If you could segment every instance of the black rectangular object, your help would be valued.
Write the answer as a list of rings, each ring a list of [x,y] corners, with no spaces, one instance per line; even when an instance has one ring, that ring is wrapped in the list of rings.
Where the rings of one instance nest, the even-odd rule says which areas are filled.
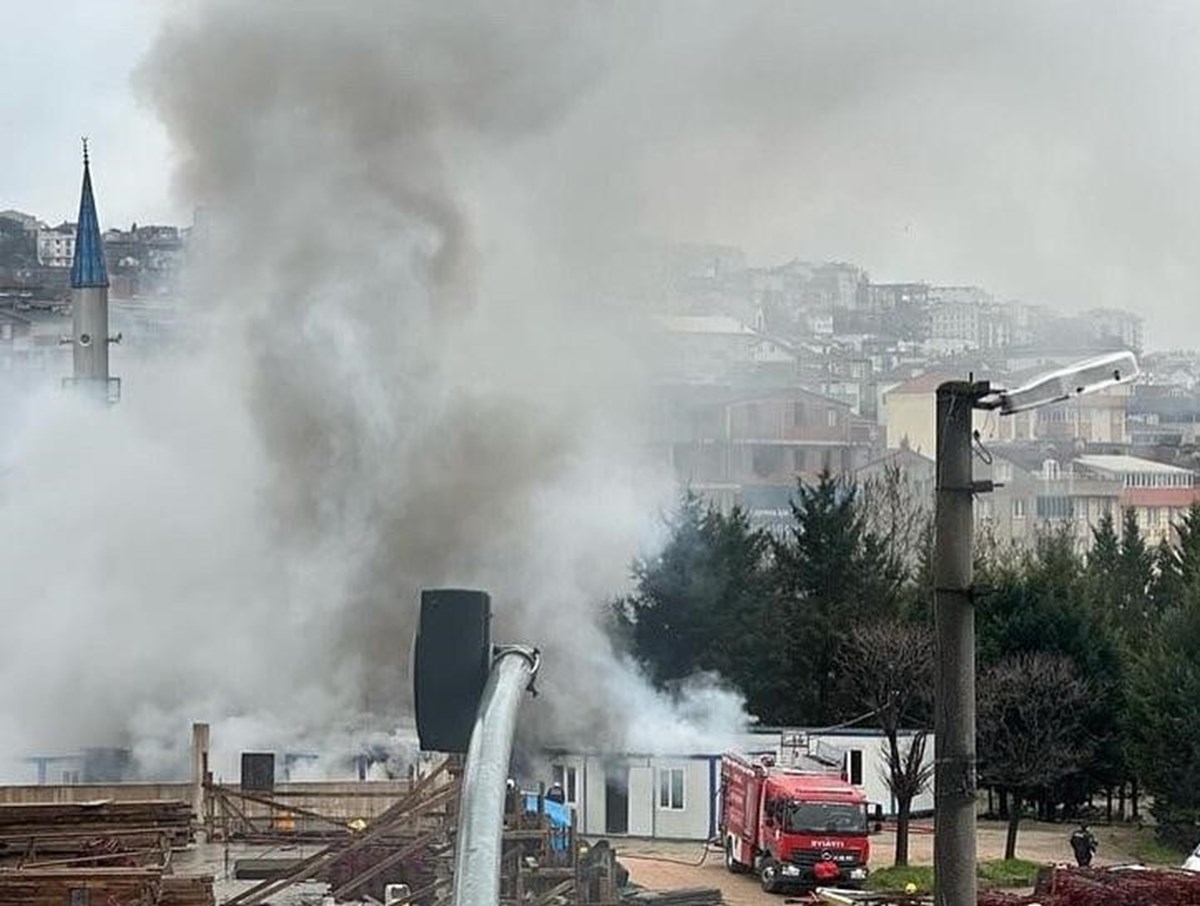
[[[273,753],[264,753],[244,752],[241,756],[241,774],[240,785],[243,790],[270,792],[274,790],[275,782],[275,757]]]
[[[413,675],[418,735],[423,751],[466,752],[491,663],[490,597],[483,591],[459,589],[431,589],[422,591],[419,628],[416,642]]]

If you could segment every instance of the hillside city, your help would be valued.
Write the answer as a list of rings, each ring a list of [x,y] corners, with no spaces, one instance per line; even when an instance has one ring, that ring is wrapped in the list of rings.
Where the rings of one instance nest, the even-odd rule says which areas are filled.
[[[1130,310],[1092,309],[1069,315],[1050,306],[1000,300],[980,286],[873,282],[865,268],[851,263],[794,260],[765,267],[750,267],[742,250],[729,246],[647,243],[628,259],[621,300],[655,341],[658,414],[650,442],[683,486],[726,509],[738,503],[759,527],[784,522],[795,483],[827,471],[861,482],[899,465],[916,495],[929,500],[933,484],[934,392],[940,382],[969,375],[1011,388],[1059,365],[1109,351],[1129,348],[1141,356],[1142,378],[1136,383],[1008,418],[978,412],[975,425],[990,460],[975,467],[997,490],[976,500],[976,524],[997,542],[1027,545],[1045,525],[1067,525],[1084,551],[1101,516],[1131,510],[1145,539],[1161,543],[1196,497],[1199,358],[1191,352],[1144,352],[1142,319]],[[76,224],[49,225],[33,214],[0,211],[0,367],[15,386],[59,379],[66,360],[60,340],[70,320],[69,272],[74,253]],[[109,273],[112,329],[141,351],[169,349],[191,337],[180,287],[195,226],[134,225],[102,233]]]

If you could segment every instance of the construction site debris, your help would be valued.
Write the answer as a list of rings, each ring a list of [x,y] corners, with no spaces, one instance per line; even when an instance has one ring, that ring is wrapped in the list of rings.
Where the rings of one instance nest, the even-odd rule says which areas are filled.
[[[166,875],[158,868],[100,868],[82,869],[62,868],[58,869],[0,869],[0,902],[7,906],[59,906],[76,903],[118,903],[122,906],[215,906],[212,876],[179,877]]]
[[[78,853],[82,840],[90,838],[110,838],[128,836],[166,836],[172,847],[184,847],[189,842],[192,813],[188,803],[176,800],[113,801],[104,800],[90,803],[62,803],[0,804],[0,854],[13,849],[24,850],[33,841],[37,841],[39,851],[45,853]]]
[[[215,906],[214,887],[214,879],[212,875],[196,876],[163,875],[159,906]]]
[[[978,898],[979,906],[1104,906],[1195,906],[1200,903],[1200,875],[1176,869],[1152,869],[1139,866],[1120,866],[1105,868],[1082,868],[1057,866],[1041,880],[1034,894],[1025,896],[992,892],[981,893]]]

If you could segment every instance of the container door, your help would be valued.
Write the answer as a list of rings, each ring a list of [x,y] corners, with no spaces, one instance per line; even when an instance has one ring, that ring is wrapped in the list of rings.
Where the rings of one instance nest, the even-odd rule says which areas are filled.
[[[653,767],[645,766],[632,766],[629,770],[629,833],[634,836],[649,837],[654,835],[653,817],[654,799]]]
[[[629,772],[628,767],[613,765],[605,769],[605,834],[625,834],[629,832]]]

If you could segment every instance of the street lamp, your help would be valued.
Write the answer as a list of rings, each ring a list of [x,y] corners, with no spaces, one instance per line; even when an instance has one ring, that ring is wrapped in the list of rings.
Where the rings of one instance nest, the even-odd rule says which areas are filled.
[[[975,906],[976,878],[975,618],[972,594],[973,528],[972,495],[992,490],[991,482],[975,483],[972,476],[972,414],[975,409],[995,410],[1008,415],[1103,390],[1135,379],[1140,370],[1132,352],[1118,352],[1087,360],[1047,374],[1014,390],[993,389],[987,381],[950,381],[938,386],[936,396],[935,594],[936,669],[935,688],[935,789],[934,892],[935,906]]]

